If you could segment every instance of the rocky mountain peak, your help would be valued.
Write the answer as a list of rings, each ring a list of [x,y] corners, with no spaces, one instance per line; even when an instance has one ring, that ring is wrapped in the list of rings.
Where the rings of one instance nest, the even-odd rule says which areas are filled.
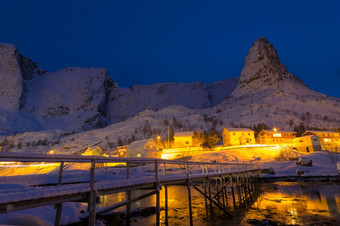
[[[289,89],[290,90],[295,89],[298,87],[302,87],[307,88],[305,84],[288,71],[284,65],[280,61],[276,50],[272,44],[267,41],[264,37],[260,37],[259,39],[254,42],[247,55],[244,62],[244,66],[241,72],[240,78],[238,86],[234,91],[232,95],[234,96],[247,95],[251,95],[257,92],[270,89],[271,90],[276,89],[285,90]]]
[[[0,43],[0,107],[7,110],[12,111],[17,111],[20,106],[20,101],[22,94],[23,90],[23,83],[21,74],[20,65],[18,62],[18,54],[17,47],[13,45],[9,44],[4,44]]]

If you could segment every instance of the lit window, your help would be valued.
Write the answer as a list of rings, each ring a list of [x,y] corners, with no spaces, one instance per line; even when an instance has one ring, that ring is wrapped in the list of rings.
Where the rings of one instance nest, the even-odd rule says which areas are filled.
[[[141,153],[137,153],[137,157],[141,157]]]

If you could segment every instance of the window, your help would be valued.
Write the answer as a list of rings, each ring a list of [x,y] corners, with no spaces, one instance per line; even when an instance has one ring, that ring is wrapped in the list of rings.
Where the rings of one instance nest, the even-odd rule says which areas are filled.
[[[186,140],[185,144],[189,144],[188,140],[187,142]]]
[[[137,153],[137,157],[141,157],[141,153]]]
[[[250,136],[250,133],[248,133],[248,136]]]
[[[235,135],[235,133],[232,134]]]
[[[130,154],[127,156],[131,158],[132,156],[132,154]]]

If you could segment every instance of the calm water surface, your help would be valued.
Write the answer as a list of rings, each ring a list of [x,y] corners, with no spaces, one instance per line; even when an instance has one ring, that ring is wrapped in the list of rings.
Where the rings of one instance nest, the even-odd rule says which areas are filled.
[[[340,184],[332,183],[304,182],[279,182],[262,184],[261,183],[260,190],[255,199],[251,202],[247,208],[242,208],[235,210],[231,207],[234,216],[237,217],[231,218],[226,216],[215,207],[212,215],[208,209],[207,211],[204,197],[194,189],[191,190],[192,194],[192,206],[194,225],[265,225],[264,222],[280,225],[340,225]],[[189,225],[188,195],[186,187],[178,186],[168,187],[169,225]],[[119,201],[125,200],[125,192],[113,195],[108,195],[102,198],[100,206],[107,206]],[[155,225],[155,214],[145,217],[137,216],[133,218],[132,225]],[[156,206],[155,196],[136,202],[132,205],[132,209],[139,209]],[[164,188],[161,192],[161,207],[164,208],[165,203]],[[138,197],[148,191],[138,191],[132,193],[132,197]],[[161,211],[161,222],[165,223],[165,211]],[[118,211],[124,211],[125,207],[118,209]]]

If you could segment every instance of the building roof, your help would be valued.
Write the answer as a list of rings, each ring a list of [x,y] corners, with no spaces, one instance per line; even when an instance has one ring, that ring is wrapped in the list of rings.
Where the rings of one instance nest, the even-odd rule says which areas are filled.
[[[189,131],[185,132],[175,132],[174,137],[193,137],[194,135],[194,131]]]
[[[244,132],[254,132],[254,131],[248,128],[223,128],[229,131],[234,131],[232,132],[236,131],[235,132],[239,131]]]
[[[307,130],[303,135],[304,137],[304,134],[309,133],[307,132],[312,133],[340,133],[340,132],[332,131],[321,131],[311,130]]]
[[[278,130],[280,131],[267,130],[263,130],[259,133],[263,133],[261,132],[263,131],[271,133],[295,133],[297,132],[291,131],[284,131]]]
[[[147,139],[135,141],[133,142],[129,145],[128,146],[127,148],[129,149],[136,148],[143,148],[145,144],[147,144],[150,140],[154,141],[153,140],[152,138],[148,139]]]
[[[94,156],[92,155],[96,156],[100,156],[104,154],[103,150],[98,146],[96,146],[96,147],[92,149],[89,146],[86,150],[86,151],[83,152],[82,155],[87,155]]]
[[[319,137],[315,135],[305,135],[307,136],[298,137],[293,140],[296,140],[306,138]]]

